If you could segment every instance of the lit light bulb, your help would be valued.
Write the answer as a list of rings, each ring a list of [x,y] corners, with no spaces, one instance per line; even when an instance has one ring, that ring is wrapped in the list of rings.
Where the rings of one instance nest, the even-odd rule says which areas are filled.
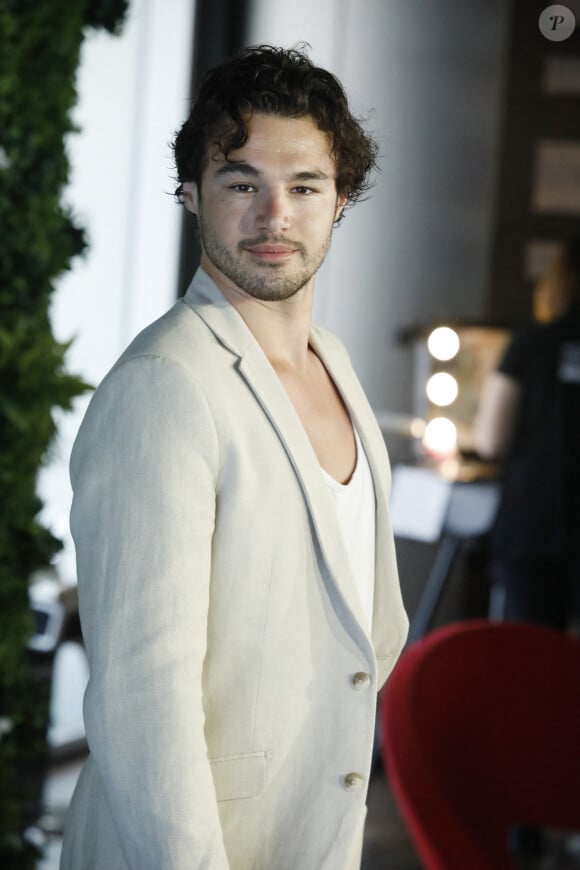
[[[450,456],[455,453],[457,444],[457,432],[455,424],[451,420],[441,417],[433,419],[427,424],[423,438],[423,447],[430,453],[441,458]]]
[[[452,359],[458,352],[460,345],[459,336],[454,330],[448,327],[438,327],[430,333],[428,340],[428,348],[432,356],[438,360],[445,361]]]
[[[458,385],[456,379],[451,374],[444,372],[439,372],[431,376],[428,381],[426,387],[426,392],[429,399],[432,403],[438,406],[447,406],[453,403],[457,397],[458,393]]]

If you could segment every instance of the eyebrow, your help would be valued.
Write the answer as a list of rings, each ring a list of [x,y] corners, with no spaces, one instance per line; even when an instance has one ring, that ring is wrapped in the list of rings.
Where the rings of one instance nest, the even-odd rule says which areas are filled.
[[[257,168],[248,163],[241,161],[234,161],[227,160],[216,172],[216,176],[239,175],[247,177],[258,177],[260,173]],[[321,170],[312,169],[300,171],[293,174],[290,180],[296,182],[317,181],[331,180],[330,176]]]

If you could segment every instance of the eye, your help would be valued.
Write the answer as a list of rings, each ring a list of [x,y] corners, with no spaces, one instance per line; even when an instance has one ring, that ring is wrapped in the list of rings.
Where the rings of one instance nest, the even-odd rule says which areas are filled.
[[[253,185],[246,183],[238,183],[231,185],[230,190],[231,188],[234,192],[241,193],[250,193],[255,192],[255,188]]]
[[[302,186],[297,186],[292,189],[294,193],[297,193],[301,195],[310,195],[316,192],[313,188]]]

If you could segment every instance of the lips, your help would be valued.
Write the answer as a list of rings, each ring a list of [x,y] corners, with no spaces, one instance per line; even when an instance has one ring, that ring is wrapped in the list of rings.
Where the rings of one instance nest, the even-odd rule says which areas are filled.
[[[259,245],[251,246],[247,248],[251,253],[259,255],[285,255],[294,253],[296,249],[288,246],[267,244],[263,244]]]

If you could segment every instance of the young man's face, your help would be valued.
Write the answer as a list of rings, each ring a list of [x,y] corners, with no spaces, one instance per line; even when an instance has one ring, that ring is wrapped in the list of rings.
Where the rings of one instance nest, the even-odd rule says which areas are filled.
[[[291,118],[255,113],[248,122],[248,142],[241,148],[230,152],[228,160],[219,152],[214,151],[203,174],[200,192],[194,183],[183,184],[187,208],[197,215],[202,249],[202,264],[217,283],[230,282],[254,298],[273,301],[287,299],[311,282],[329,247],[333,224],[345,205],[346,197],[337,194],[335,161],[331,155],[329,137],[320,131],[311,117]]]

